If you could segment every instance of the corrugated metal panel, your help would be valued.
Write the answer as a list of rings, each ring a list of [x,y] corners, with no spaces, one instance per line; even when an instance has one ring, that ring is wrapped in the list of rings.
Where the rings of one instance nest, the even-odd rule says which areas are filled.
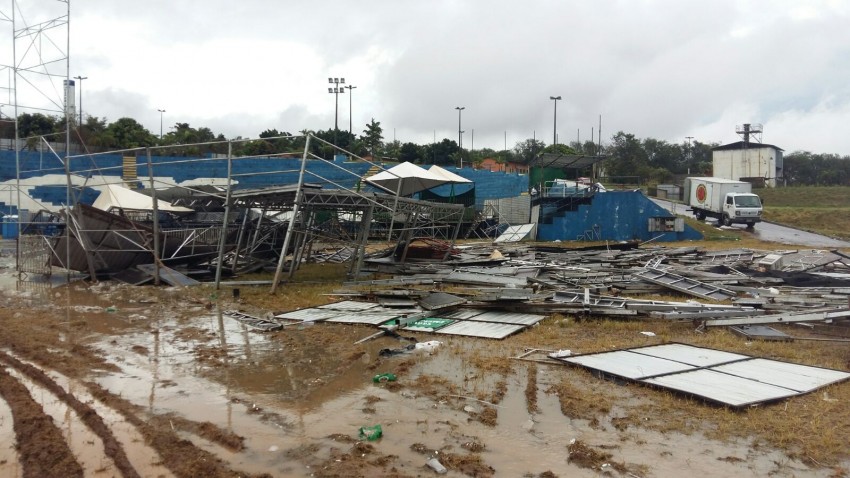
[[[448,318],[452,319],[465,320],[481,314],[487,311],[480,309],[462,309],[446,314],[441,314],[440,317],[443,318]]]
[[[420,300],[419,301],[419,305],[426,310],[434,310],[453,306],[462,304],[466,302],[466,299],[450,294],[442,292],[435,292]]]
[[[382,311],[357,311],[355,312],[344,312],[326,320],[326,322],[364,324],[378,325],[398,317],[404,314],[399,313]]]
[[[525,328],[521,325],[492,323],[486,322],[460,321],[442,328],[436,332],[439,334],[443,334],[469,336],[494,339],[502,339]]]
[[[378,307],[378,304],[369,302],[351,301],[348,300],[320,306],[318,308],[322,309],[345,310],[354,311],[365,310],[373,308]]]
[[[378,297],[377,300],[379,304],[383,307],[412,307],[417,305],[416,301],[412,299],[403,297]]]
[[[491,274],[483,274],[467,272],[454,271],[442,280],[446,282],[464,283],[493,286],[494,285],[523,287],[528,284],[526,277],[514,277],[502,276]]]
[[[565,362],[579,365],[612,375],[636,380],[649,385],[660,386],[690,394],[734,407],[739,407],[788,397],[811,391],[823,386],[850,378],[850,373],[841,371],[788,363],[681,344],[662,345],[576,356],[560,359]]]
[[[496,311],[488,311],[481,314],[468,318],[467,320],[489,322],[512,324],[524,325],[528,326],[533,325],[545,318],[543,315],[516,313]]]
[[[705,348],[696,347],[688,345],[675,343],[631,349],[629,350],[633,352],[653,356],[683,363],[699,367],[705,367],[750,358],[749,356]]]
[[[517,242],[526,238],[532,231],[535,225],[533,224],[524,224],[516,226],[512,226],[507,229],[498,237],[493,241],[494,243],[509,242]]]
[[[660,386],[699,396],[715,402],[737,407],[789,397],[798,394],[794,390],[770,384],[718,372],[711,369],[704,369],[686,373],[668,375],[645,380],[642,383]]]
[[[308,308],[284,313],[274,316],[279,319],[303,321],[316,321],[323,320],[342,314],[342,311],[324,310],[316,308]]]
[[[659,375],[690,370],[696,368],[690,365],[665,359],[639,354],[626,350],[594,354],[590,354],[564,358],[563,361],[602,371],[609,374],[634,380]]]
[[[746,361],[714,367],[713,370],[730,374],[745,378],[775,385],[801,392],[808,392],[829,384],[850,378],[850,373],[835,370],[758,358],[754,358]]]

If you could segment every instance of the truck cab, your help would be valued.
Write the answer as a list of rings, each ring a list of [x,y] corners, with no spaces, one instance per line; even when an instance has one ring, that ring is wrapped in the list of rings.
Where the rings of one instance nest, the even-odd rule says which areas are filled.
[[[762,204],[758,195],[750,193],[727,193],[724,205],[724,213],[721,222],[726,226],[736,223],[745,224],[749,227],[753,227],[754,224],[761,221],[762,208]]]

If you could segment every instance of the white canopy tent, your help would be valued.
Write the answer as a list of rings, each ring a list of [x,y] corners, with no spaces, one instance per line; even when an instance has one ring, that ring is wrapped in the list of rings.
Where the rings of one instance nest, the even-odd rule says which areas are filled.
[[[448,182],[458,184],[468,183],[472,183],[472,181],[461,176],[451,172],[437,165],[432,165],[428,170],[428,172],[435,174],[447,180]]]
[[[367,183],[374,185],[386,191],[390,191],[399,196],[409,196],[417,192],[433,188],[451,182],[441,175],[424,169],[409,162],[404,162],[386,170],[365,179]]]
[[[114,208],[118,208],[130,210],[153,210],[153,202],[152,197],[136,192],[124,187],[116,185],[106,185],[99,188],[101,193],[92,204],[94,208],[109,212]],[[157,199],[157,207],[159,211],[180,212],[192,212],[192,209],[173,205]]]

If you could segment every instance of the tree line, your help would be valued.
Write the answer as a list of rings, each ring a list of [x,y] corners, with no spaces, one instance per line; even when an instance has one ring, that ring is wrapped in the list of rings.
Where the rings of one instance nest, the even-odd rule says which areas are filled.
[[[510,150],[496,150],[485,148],[475,150],[461,149],[455,140],[445,138],[438,142],[422,145],[411,142],[384,141],[382,124],[373,118],[359,135],[343,130],[302,130],[295,134],[282,130],[268,129],[260,133],[257,139],[233,142],[231,154],[238,156],[253,156],[286,154],[301,155],[305,146],[306,134],[310,133],[322,141],[311,141],[310,152],[317,157],[331,161],[341,149],[362,157],[371,157],[377,160],[446,165],[476,164],[487,158],[502,162],[526,164],[541,153],[603,155],[607,157],[603,169],[607,177],[637,177],[644,183],[667,183],[688,175],[712,175],[712,149],[720,144],[688,140],[678,144],[652,138],[641,139],[621,131],[612,136],[608,144],[600,145],[591,141],[549,145],[538,139],[528,139],[517,142]],[[175,156],[192,156],[229,153],[225,136],[206,127],[196,128],[186,123],[175,123],[160,137],[153,134],[134,119],[125,117],[110,123],[104,118],[88,116],[82,125],[72,124],[71,141],[84,146],[84,150],[94,152],[150,147],[162,147],[157,154]],[[794,152],[784,156],[785,182],[790,185],[850,185],[850,156]],[[28,147],[35,149],[43,136],[54,142],[64,142],[66,123],[64,118],[36,113],[24,113],[18,116],[18,137],[26,139]],[[14,138],[14,122],[4,121],[0,123],[0,137],[7,139]]]

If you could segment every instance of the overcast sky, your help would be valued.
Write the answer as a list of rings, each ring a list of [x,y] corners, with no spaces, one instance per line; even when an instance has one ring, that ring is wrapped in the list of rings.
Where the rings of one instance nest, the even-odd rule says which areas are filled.
[[[458,138],[458,106],[462,106],[463,147],[503,149],[533,136],[549,144],[553,141],[554,103],[549,96],[562,96],[557,103],[558,142],[588,141],[602,119],[602,140],[606,143],[617,130],[681,144],[688,135],[702,142],[737,142],[736,124],[763,123],[763,141],[787,150],[850,155],[850,1],[751,0],[596,0],[592,1],[442,0],[280,1],[258,0],[147,0],[143,1],[71,0],[70,76],[86,76],[82,86],[82,112],[113,121],[125,115],[137,119],[153,133],[159,134],[161,108],[165,131],[178,122],[211,129],[228,137],[252,138],[271,128],[294,133],[304,129],[328,129],[334,127],[335,95],[328,93],[328,77],[342,77],[355,89],[338,96],[339,129],[348,130],[350,117],[359,135],[372,117],[381,123],[386,141],[426,143]],[[56,0],[17,0],[23,5],[17,22],[38,20],[32,9]]]

